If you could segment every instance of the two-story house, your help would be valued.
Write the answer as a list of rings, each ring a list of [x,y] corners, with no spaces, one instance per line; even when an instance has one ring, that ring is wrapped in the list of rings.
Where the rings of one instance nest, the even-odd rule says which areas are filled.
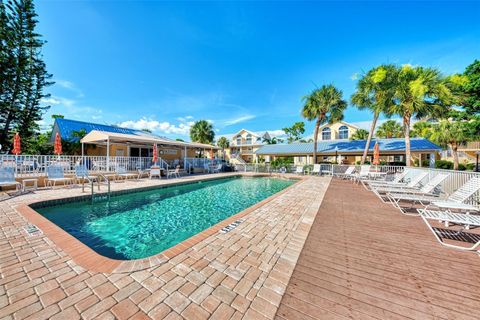
[[[325,124],[319,128],[318,137],[318,141],[333,140],[347,140],[360,128],[355,125],[342,121],[332,124]]]
[[[250,131],[245,129],[241,129],[240,131],[234,134],[230,138],[230,144],[229,148],[225,150],[226,152],[226,158],[232,160],[238,159],[239,161],[243,161],[249,163],[255,161],[255,152],[266,143],[264,141],[271,139],[271,135],[267,132],[261,133]]]

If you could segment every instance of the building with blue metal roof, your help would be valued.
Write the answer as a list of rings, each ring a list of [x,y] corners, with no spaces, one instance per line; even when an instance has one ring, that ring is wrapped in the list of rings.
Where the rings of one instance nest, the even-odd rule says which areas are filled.
[[[320,159],[317,158],[317,162],[328,161],[335,161],[335,157],[338,157],[337,161],[344,163],[354,163],[359,160],[362,155],[367,141],[365,140],[328,140],[317,142],[317,155]],[[291,144],[278,144],[264,145],[256,151],[257,157],[263,157],[268,160],[273,157],[294,157],[296,163],[313,163],[312,158],[314,143],[293,143]],[[379,143],[381,160],[388,162],[402,162],[405,151],[405,140],[401,138],[393,139],[375,139],[371,141],[369,148],[369,155],[373,155],[373,149],[376,142]],[[439,146],[424,138],[411,138],[411,151],[414,159],[429,160],[442,150]]]
[[[79,132],[83,130],[87,134],[94,130],[108,132],[126,134],[131,134],[135,135],[144,134],[146,133],[138,130],[132,129],[109,125],[99,124],[61,118],[56,118],[54,124],[50,141],[53,142],[55,138],[56,133],[59,133],[63,140],[71,142],[75,142],[79,141],[79,137],[74,136],[73,132]]]

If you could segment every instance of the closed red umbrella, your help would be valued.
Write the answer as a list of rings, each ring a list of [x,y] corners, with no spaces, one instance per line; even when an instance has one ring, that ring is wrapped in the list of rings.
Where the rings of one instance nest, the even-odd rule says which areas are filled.
[[[14,147],[12,151],[13,154],[18,155],[21,153],[21,140],[19,135],[18,132],[17,132],[14,137],[13,146]]]
[[[153,163],[156,164],[158,160],[157,153],[158,153],[157,150],[157,144],[154,144],[153,149]]]
[[[54,149],[54,153],[58,155],[61,155],[62,153],[62,147],[60,134],[57,131],[55,138]]]
[[[379,165],[380,163],[380,158],[379,160],[380,155],[380,151],[378,142],[376,142],[374,146],[373,160],[373,164],[375,165]]]

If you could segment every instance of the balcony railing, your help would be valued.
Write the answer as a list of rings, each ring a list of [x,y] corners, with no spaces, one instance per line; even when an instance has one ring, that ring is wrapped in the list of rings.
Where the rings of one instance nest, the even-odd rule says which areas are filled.
[[[468,142],[464,145],[459,146],[458,150],[461,151],[480,151],[480,141],[470,141],[472,142]]]

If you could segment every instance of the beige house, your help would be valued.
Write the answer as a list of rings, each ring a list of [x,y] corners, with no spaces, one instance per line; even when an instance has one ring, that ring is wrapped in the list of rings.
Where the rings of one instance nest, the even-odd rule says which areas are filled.
[[[337,140],[347,140],[360,128],[355,125],[342,121],[332,124],[325,124],[319,128],[318,137],[318,141]]]
[[[235,162],[245,162],[250,163],[255,162],[256,158],[256,152],[261,146],[265,145],[264,141],[271,138],[270,134],[267,131],[262,134],[256,133],[252,131],[244,129],[241,129],[240,131],[232,135],[229,141],[230,146],[225,151],[225,155],[226,159]]]

